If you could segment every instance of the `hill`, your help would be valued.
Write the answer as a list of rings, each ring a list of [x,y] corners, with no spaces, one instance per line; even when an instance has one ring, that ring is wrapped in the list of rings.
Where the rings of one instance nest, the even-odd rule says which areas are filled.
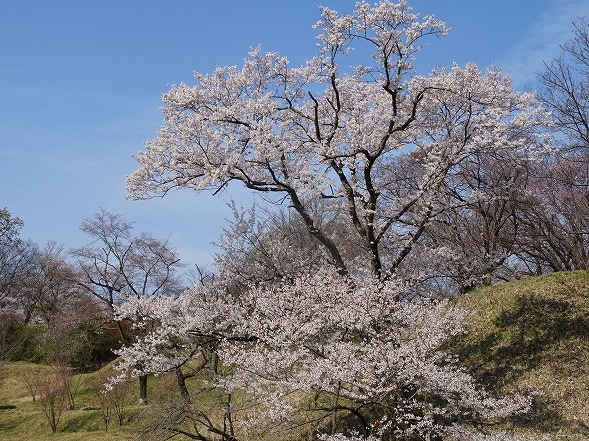
[[[474,310],[467,337],[458,344],[457,351],[463,361],[488,390],[507,392],[518,391],[538,393],[532,412],[512,421],[513,427],[522,430],[532,430],[555,435],[558,440],[589,440],[589,271],[577,271],[557,273],[493,286],[475,291],[458,301]]]

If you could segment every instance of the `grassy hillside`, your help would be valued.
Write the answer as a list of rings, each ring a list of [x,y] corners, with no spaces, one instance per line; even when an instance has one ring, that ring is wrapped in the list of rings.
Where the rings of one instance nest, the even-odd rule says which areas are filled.
[[[459,303],[466,305],[474,311],[467,335],[454,348],[487,389],[505,392],[519,391],[539,393],[532,413],[513,420],[510,425],[518,431],[551,433],[560,441],[579,441],[589,439],[589,271],[554,274],[479,290],[459,299]],[[79,384],[75,410],[64,412],[56,434],[52,435],[40,405],[32,400],[25,378],[40,367],[26,363],[10,363],[0,371],[0,440],[20,441],[39,440],[59,440],[78,441],[113,440],[124,441],[137,439],[136,433],[145,421],[154,420],[153,412],[161,412],[160,408],[149,406],[136,406],[138,392],[134,388],[130,393],[123,426],[119,427],[114,418],[105,434],[101,411],[96,409],[81,410],[85,407],[95,408],[100,404],[92,387],[105,372],[97,372],[76,377]],[[149,386],[153,404],[158,396],[175,389],[174,378],[150,378]],[[199,396],[199,401],[208,408],[206,396]],[[42,374],[50,373],[50,368],[42,367]]]
[[[114,373],[110,365],[97,372],[74,376],[73,383],[78,386],[75,401],[75,410],[64,410],[56,433],[52,434],[38,396],[34,402],[26,382],[40,370],[41,376],[54,374],[50,366],[41,366],[30,363],[18,362],[5,365],[0,371],[0,441],[46,441],[50,440],[77,441],[130,441],[145,439],[140,433],[148,427],[151,433],[151,439],[164,439],[152,430],[158,430],[151,424],[174,410],[169,404],[179,402],[175,376],[172,374],[148,378],[148,405],[138,406],[138,382],[134,380],[126,397],[124,410],[123,425],[119,426],[113,410],[107,432],[95,387]],[[210,410],[214,408],[218,398],[205,391],[194,395],[200,405]],[[173,440],[183,441],[190,438],[178,435]],[[190,389],[198,380],[192,379],[188,384]],[[204,391],[202,385],[198,390]]]
[[[589,271],[576,271],[531,278],[512,283],[502,284],[476,291],[459,300],[475,310],[468,336],[459,344],[458,353],[488,390],[538,392],[534,408],[531,413],[513,421],[513,426],[519,429],[530,429],[552,434],[563,440],[589,440]]]
[[[133,426],[132,420],[137,416],[137,411],[134,406],[129,406],[126,418],[132,422],[121,427],[114,421],[110,424],[109,432],[105,434],[101,411],[96,409],[82,410],[98,407],[98,398],[93,390],[93,386],[99,378],[99,373],[76,376],[73,381],[78,388],[75,401],[75,410],[67,410],[63,412],[56,434],[51,434],[50,427],[45,417],[37,394],[35,403],[27,385],[27,378],[32,379],[40,369],[40,376],[52,375],[52,368],[27,363],[20,362],[7,364],[0,372],[0,440],[20,441],[45,440],[92,441],[97,440],[133,440],[132,430]],[[14,408],[1,409],[9,406]]]

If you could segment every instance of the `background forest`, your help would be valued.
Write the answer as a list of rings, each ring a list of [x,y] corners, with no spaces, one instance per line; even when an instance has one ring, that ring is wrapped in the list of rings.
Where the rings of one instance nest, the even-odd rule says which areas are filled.
[[[511,322],[499,312],[491,323],[478,320],[494,311],[490,303],[480,310],[482,287],[558,272],[589,269],[589,24],[583,17],[573,24],[574,36],[538,75],[538,90],[519,92],[497,66],[484,70],[473,64],[434,69],[424,76],[414,66],[424,45],[448,32],[447,25],[431,16],[418,16],[405,2],[360,3],[349,14],[322,7],[315,55],[302,66],[292,67],[284,56],[253,48],[241,67],[219,67],[209,74],[195,73],[195,85],[174,85],[164,96],[164,126],[135,158],[139,168],[126,179],[131,199],[159,197],[176,188],[215,193],[237,183],[260,196],[251,208],[232,203],[233,216],[216,242],[215,269],[184,266],[168,239],[133,230],[133,222],[103,208],[80,223],[88,244],[74,250],[53,242],[42,246],[19,238],[23,221],[7,207],[0,211],[0,369],[10,370],[19,360],[38,364],[47,373],[26,376],[34,400],[37,394],[51,432],[59,432],[62,412],[75,410],[80,374],[97,374],[95,401],[106,429],[116,416],[120,426],[130,385],[136,383],[138,402],[151,410],[137,436],[141,439],[245,440],[250,439],[391,440],[460,440],[539,439],[559,434],[555,426],[514,430],[507,422],[538,414],[540,399],[535,387],[503,388],[489,378],[503,378],[476,357],[488,351],[509,362],[519,354],[496,349],[511,336],[492,334],[475,344],[470,338],[500,322],[519,327],[525,341],[546,342],[546,329],[523,313],[536,308],[564,308],[573,304],[556,297],[535,304],[532,293]],[[573,312],[557,328],[587,348],[587,330],[582,313],[572,322]],[[154,375],[173,378],[169,396],[151,401],[147,384]],[[586,286],[580,289],[577,312],[585,310]]]

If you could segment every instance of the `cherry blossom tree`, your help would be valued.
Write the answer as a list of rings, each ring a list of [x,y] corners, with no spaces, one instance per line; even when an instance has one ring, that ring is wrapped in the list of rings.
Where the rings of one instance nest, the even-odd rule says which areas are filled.
[[[358,433],[364,439],[377,435],[387,439],[436,439],[449,431],[463,426],[472,428],[527,409],[530,400],[517,396],[497,398],[476,387],[474,380],[456,364],[457,360],[442,349],[448,340],[464,332],[463,323],[468,312],[445,302],[398,302],[399,293],[404,285],[391,280],[383,284],[374,279],[350,277],[346,282],[330,268],[289,282],[253,287],[237,296],[219,294],[223,287],[205,287],[198,285],[179,299],[158,298],[139,299],[121,305],[118,313],[124,316],[140,315],[161,325],[132,346],[123,349],[122,371],[134,370],[135,375],[172,371],[194,357],[214,341],[224,369],[214,379],[218,388],[256,404],[247,406],[241,403],[242,411],[232,415],[232,422],[242,430],[231,435],[253,438],[266,431],[287,433],[295,427],[304,428],[311,434],[329,435]]]
[[[430,39],[446,35],[446,25],[432,16],[419,17],[406,3],[384,0],[373,6],[362,0],[349,15],[321,7],[317,54],[300,67],[291,67],[286,57],[253,48],[241,67],[220,67],[210,74],[195,73],[196,85],[175,85],[164,96],[164,126],[136,157],[140,167],[126,179],[130,198],[141,199],[163,195],[176,188],[218,192],[234,181],[278,204],[285,202],[307,232],[304,241],[290,220],[273,229],[270,218],[234,209],[235,221],[225,230],[218,262],[223,276],[195,286],[177,298],[140,296],[115,306],[120,319],[135,317],[137,328],[147,330],[134,343],[123,348],[120,369],[141,376],[192,367],[209,369],[208,381],[227,398],[223,421],[215,422],[203,409],[193,412],[199,421],[192,438],[207,440],[206,432],[228,440],[257,438],[259,430],[288,433],[297,426],[315,440],[366,439],[438,440],[453,434],[480,432],[480,426],[528,409],[529,399],[521,396],[497,397],[480,389],[443,347],[462,332],[467,311],[443,301],[417,300],[406,294],[411,291],[409,265],[427,234],[434,249],[433,221],[442,222],[449,211],[481,201],[479,217],[494,216],[482,261],[493,263],[502,252],[499,237],[510,221],[498,199],[483,193],[482,180],[465,186],[463,176],[487,155],[527,158],[543,147],[547,116],[532,94],[514,92],[510,79],[496,67],[482,70],[473,64],[434,69],[424,76],[417,73],[414,60]],[[347,67],[351,50],[366,62]],[[227,281],[240,283],[237,289]]]
[[[537,145],[537,129],[546,117],[530,93],[519,94],[512,89],[511,81],[495,67],[482,72],[473,64],[434,69],[429,75],[417,75],[414,60],[430,38],[444,36],[448,31],[444,23],[431,16],[419,17],[404,0],[396,4],[386,0],[372,6],[363,0],[347,15],[325,7],[321,9],[317,54],[301,67],[291,67],[286,57],[253,48],[242,67],[219,67],[211,74],[195,73],[196,85],[179,84],[164,95],[165,124],[156,138],[146,143],[144,151],[134,156],[141,166],[126,179],[130,197],[137,199],[162,196],[175,187],[217,192],[235,180],[253,191],[263,193],[278,202],[285,200],[300,216],[309,232],[325,250],[329,261],[343,275],[356,271],[370,272],[382,281],[391,278],[421,237],[427,224],[443,209],[439,198],[445,182],[453,176],[458,166],[472,155],[501,149],[526,151]],[[362,267],[352,269],[332,235],[322,227],[308,206],[316,199],[326,199],[347,214],[347,221],[367,253]],[[366,63],[347,68],[350,51],[366,54]]]

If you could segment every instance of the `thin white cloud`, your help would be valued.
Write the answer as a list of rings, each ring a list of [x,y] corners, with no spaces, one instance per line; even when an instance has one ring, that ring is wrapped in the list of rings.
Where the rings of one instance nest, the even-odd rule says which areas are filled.
[[[536,22],[532,24],[522,38],[512,47],[507,51],[505,58],[500,63],[513,77],[517,86],[523,86],[534,81],[536,72],[543,69],[543,62],[549,62],[560,54],[561,50],[560,46],[572,38],[572,23],[584,16],[589,16],[589,7],[586,0],[554,0],[539,16]]]

